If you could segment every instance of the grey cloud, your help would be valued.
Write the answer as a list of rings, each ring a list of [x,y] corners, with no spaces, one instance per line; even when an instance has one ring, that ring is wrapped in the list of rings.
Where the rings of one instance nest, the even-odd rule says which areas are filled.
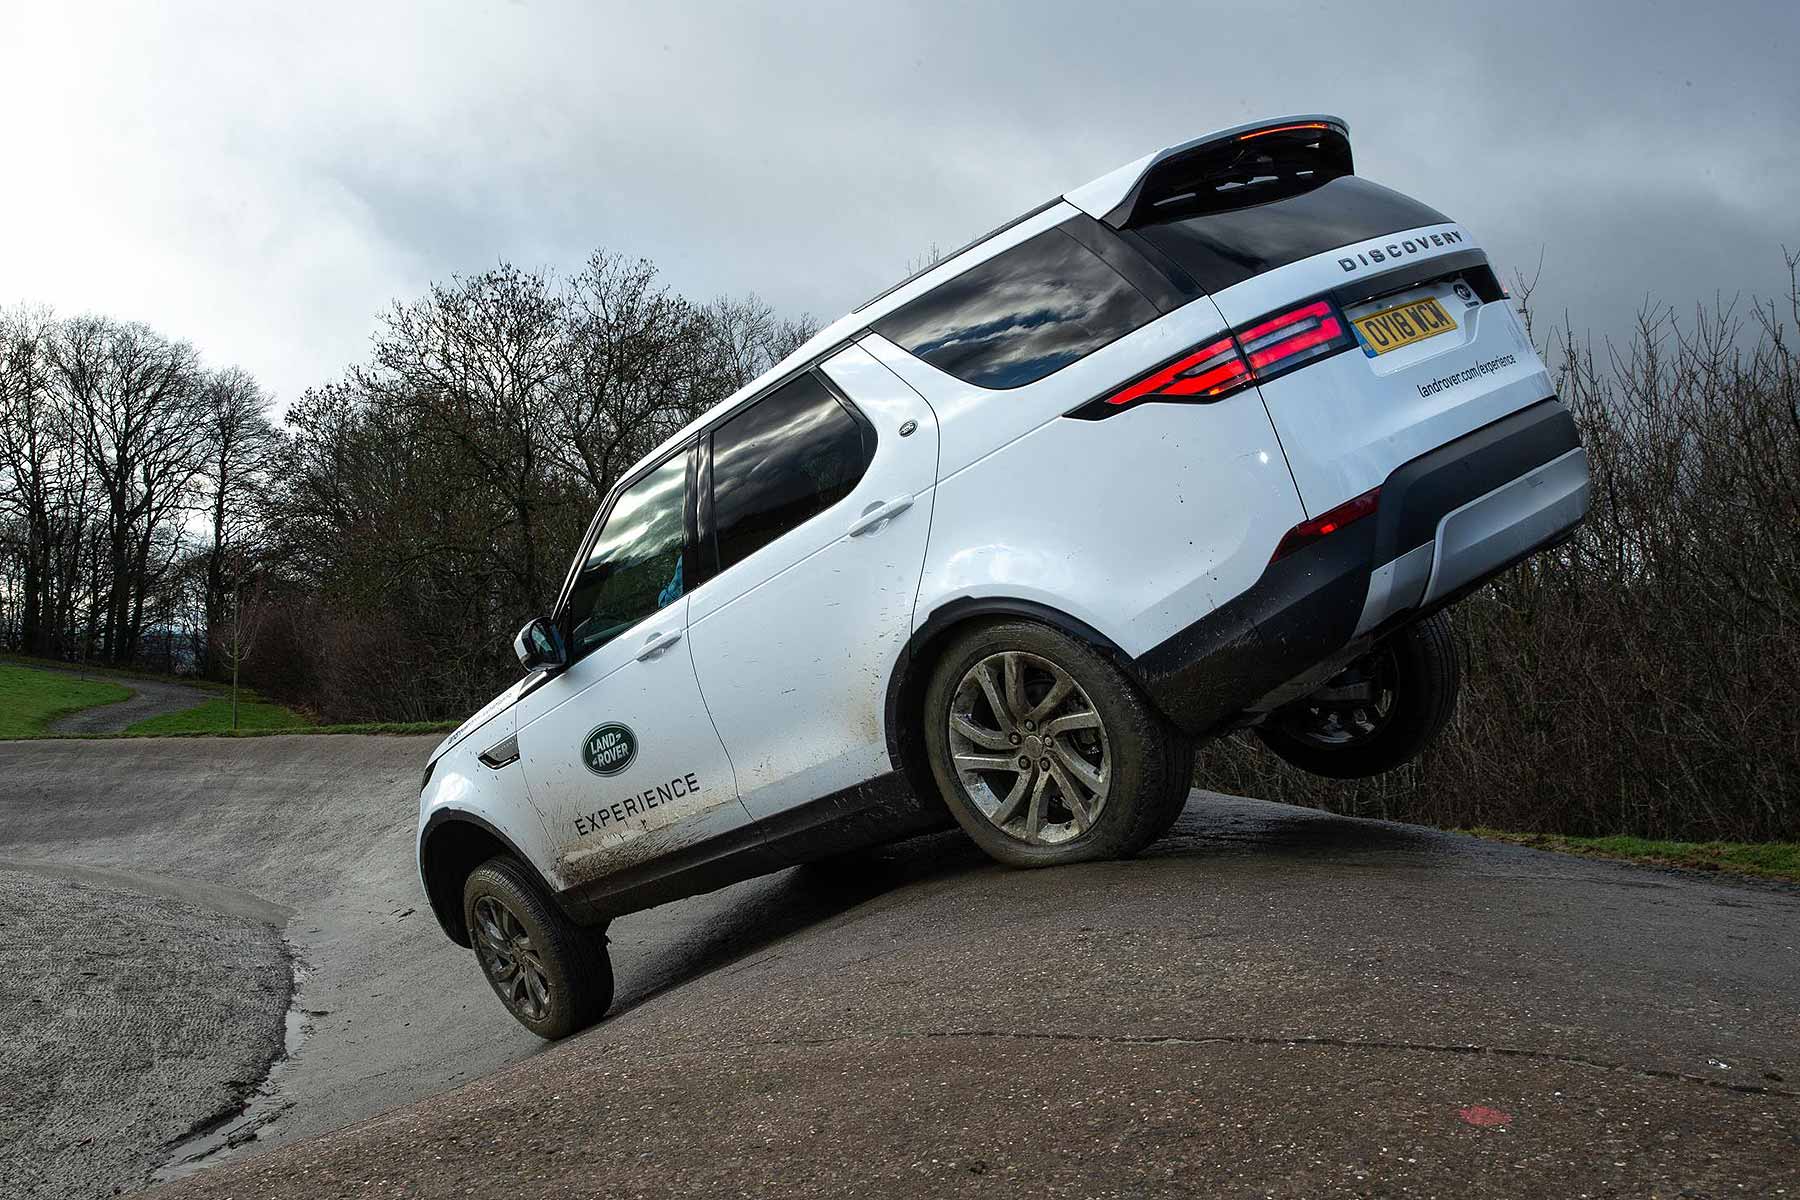
[[[1647,292],[1684,304],[1715,289],[1774,289],[1779,242],[1800,246],[1800,164],[1788,133],[1800,111],[1793,57],[1800,20],[1791,2],[1705,6],[1619,2],[1426,7],[1415,5],[1042,3],[819,6],[512,4],[315,5],[287,13],[130,7],[105,15],[34,11],[0,54],[0,103],[38,115],[24,134],[33,186],[0,190],[0,304],[26,298],[140,318],[195,341],[212,361],[243,363],[288,399],[362,355],[373,313],[434,279],[508,259],[570,269],[598,245],[655,259],[675,286],[697,296],[754,290],[780,307],[830,318],[893,281],[930,242],[948,247],[1152,148],[1243,120],[1295,111],[1336,111],[1351,122],[1360,171],[1446,211],[1475,230],[1504,272],[1546,261],[1539,303],[1614,333]]]

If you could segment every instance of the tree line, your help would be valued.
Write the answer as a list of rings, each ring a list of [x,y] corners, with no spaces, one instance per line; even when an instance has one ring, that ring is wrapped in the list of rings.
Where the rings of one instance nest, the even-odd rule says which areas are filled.
[[[237,665],[251,685],[333,721],[461,718],[517,675],[509,640],[523,618],[549,607],[597,501],[640,455],[808,338],[811,321],[783,319],[753,297],[694,303],[666,287],[651,263],[598,252],[570,276],[506,265],[443,283],[378,315],[366,359],[296,399],[276,426],[267,393],[244,371],[207,367],[192,347],[137,324],[17,308],[0,315],[0,644],[37,656],[225,673]],[[1466,667],[1462,704],[1445,738],[1417,762],[1386,777],[1346,785],[1298,775],[1239,737],[1213,743],[1202,756],[1201,782],[1222,790],[1443,825],[1699,838],[1800,838],[1800,636],[1800,284],[1782,305],[1723,306],[1682,321],[1647,308],[1629,344],[1592,346],[1563,331],[1545,339],[1559,394],[1574,407],[1592,467],[1592,515],[1569,544],[1517,566],[1454,610]]]
[[[21,308],[0,312],[0,645],[42,657],[224,674],[239,665],[247,682],[331,720],[443,719],[466,712],[515,673],[509,640],[519,621],[552,602],[581,529],[621,471],[688,420],[762,372],[812,334],[811,320],[784,318],[753,296],[695,303],[665,286],[652,263],[599,251],[569,277],[508,265],[453,279],[379,314],[366,360],[295,399],[277,426],[268,393],[243,370],[209,368],[191,346],[134,323]]]
[[[207,369],[191,345],[165,337],[144,325],[91,316],[57,320],[43,310],[20,308],[0,313],[0,574],[0,623],[7,647],[35,655],[122,664],[167,663],[180,652],[167,634],[183,627],[212,628],[219,620],[249,538],[257,490],[280,440],[267,415],[268,398],[252,377],[237,369]],[[187,651],[207,661],[203,643]]]

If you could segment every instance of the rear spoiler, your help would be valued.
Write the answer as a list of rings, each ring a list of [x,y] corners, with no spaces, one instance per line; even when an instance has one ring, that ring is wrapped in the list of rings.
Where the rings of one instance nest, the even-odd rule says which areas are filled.
[[[1354,172],[1347,123],[1337,116],[1315,114],[1292,116],[1229,128],[1146,156],[1064,195],[1065,201],[1115,229],[1126,229],[1162,215],[1172,207],[1213,211],[1261,201],[1266,198],[1258,184],[1305,176],[1306,188]]]

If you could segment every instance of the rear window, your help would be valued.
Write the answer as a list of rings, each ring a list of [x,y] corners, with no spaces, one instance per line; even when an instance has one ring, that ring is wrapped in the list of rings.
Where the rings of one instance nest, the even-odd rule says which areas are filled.
[[[1135,227],[1135,233],[1190,274],[1202,289],[1212,293],[1288,263],[1365,239],[1447,221],[1443,214],[1406,196],[1359,177],[1345,175],[1296,195],[1251,206],[1144,223]]]
[[[1159,310],[1111,267],[1057,227],[1037,235],[958,276],[873,323],[873,329],[931,365],[966,382],[993,389],[1012,389],[1042,378],[1157,318]]]

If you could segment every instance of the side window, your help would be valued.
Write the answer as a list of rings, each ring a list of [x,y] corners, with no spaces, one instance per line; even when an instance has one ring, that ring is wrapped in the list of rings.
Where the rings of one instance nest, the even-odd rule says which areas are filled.
[[[684,594],[683,551],[685,545],[687,476],[690,454],[681,453],[660,465],[618,496],[576,578],[569,604],[571,660],[583,656]]]
[[[931,365],[964,381],[987,388],[1008,389],[1036,381],[1155,319],[1159,310],[1106,263],[1058,227],[1039,234],[956,277],[873,323],[873,329]]]
[[[865,443],[863,430],[816,375],[809,372],[781,386],[720,426],[712,435],[712,516],[719,570],[724,570],[843,499],[864,474],[874,447]]]

